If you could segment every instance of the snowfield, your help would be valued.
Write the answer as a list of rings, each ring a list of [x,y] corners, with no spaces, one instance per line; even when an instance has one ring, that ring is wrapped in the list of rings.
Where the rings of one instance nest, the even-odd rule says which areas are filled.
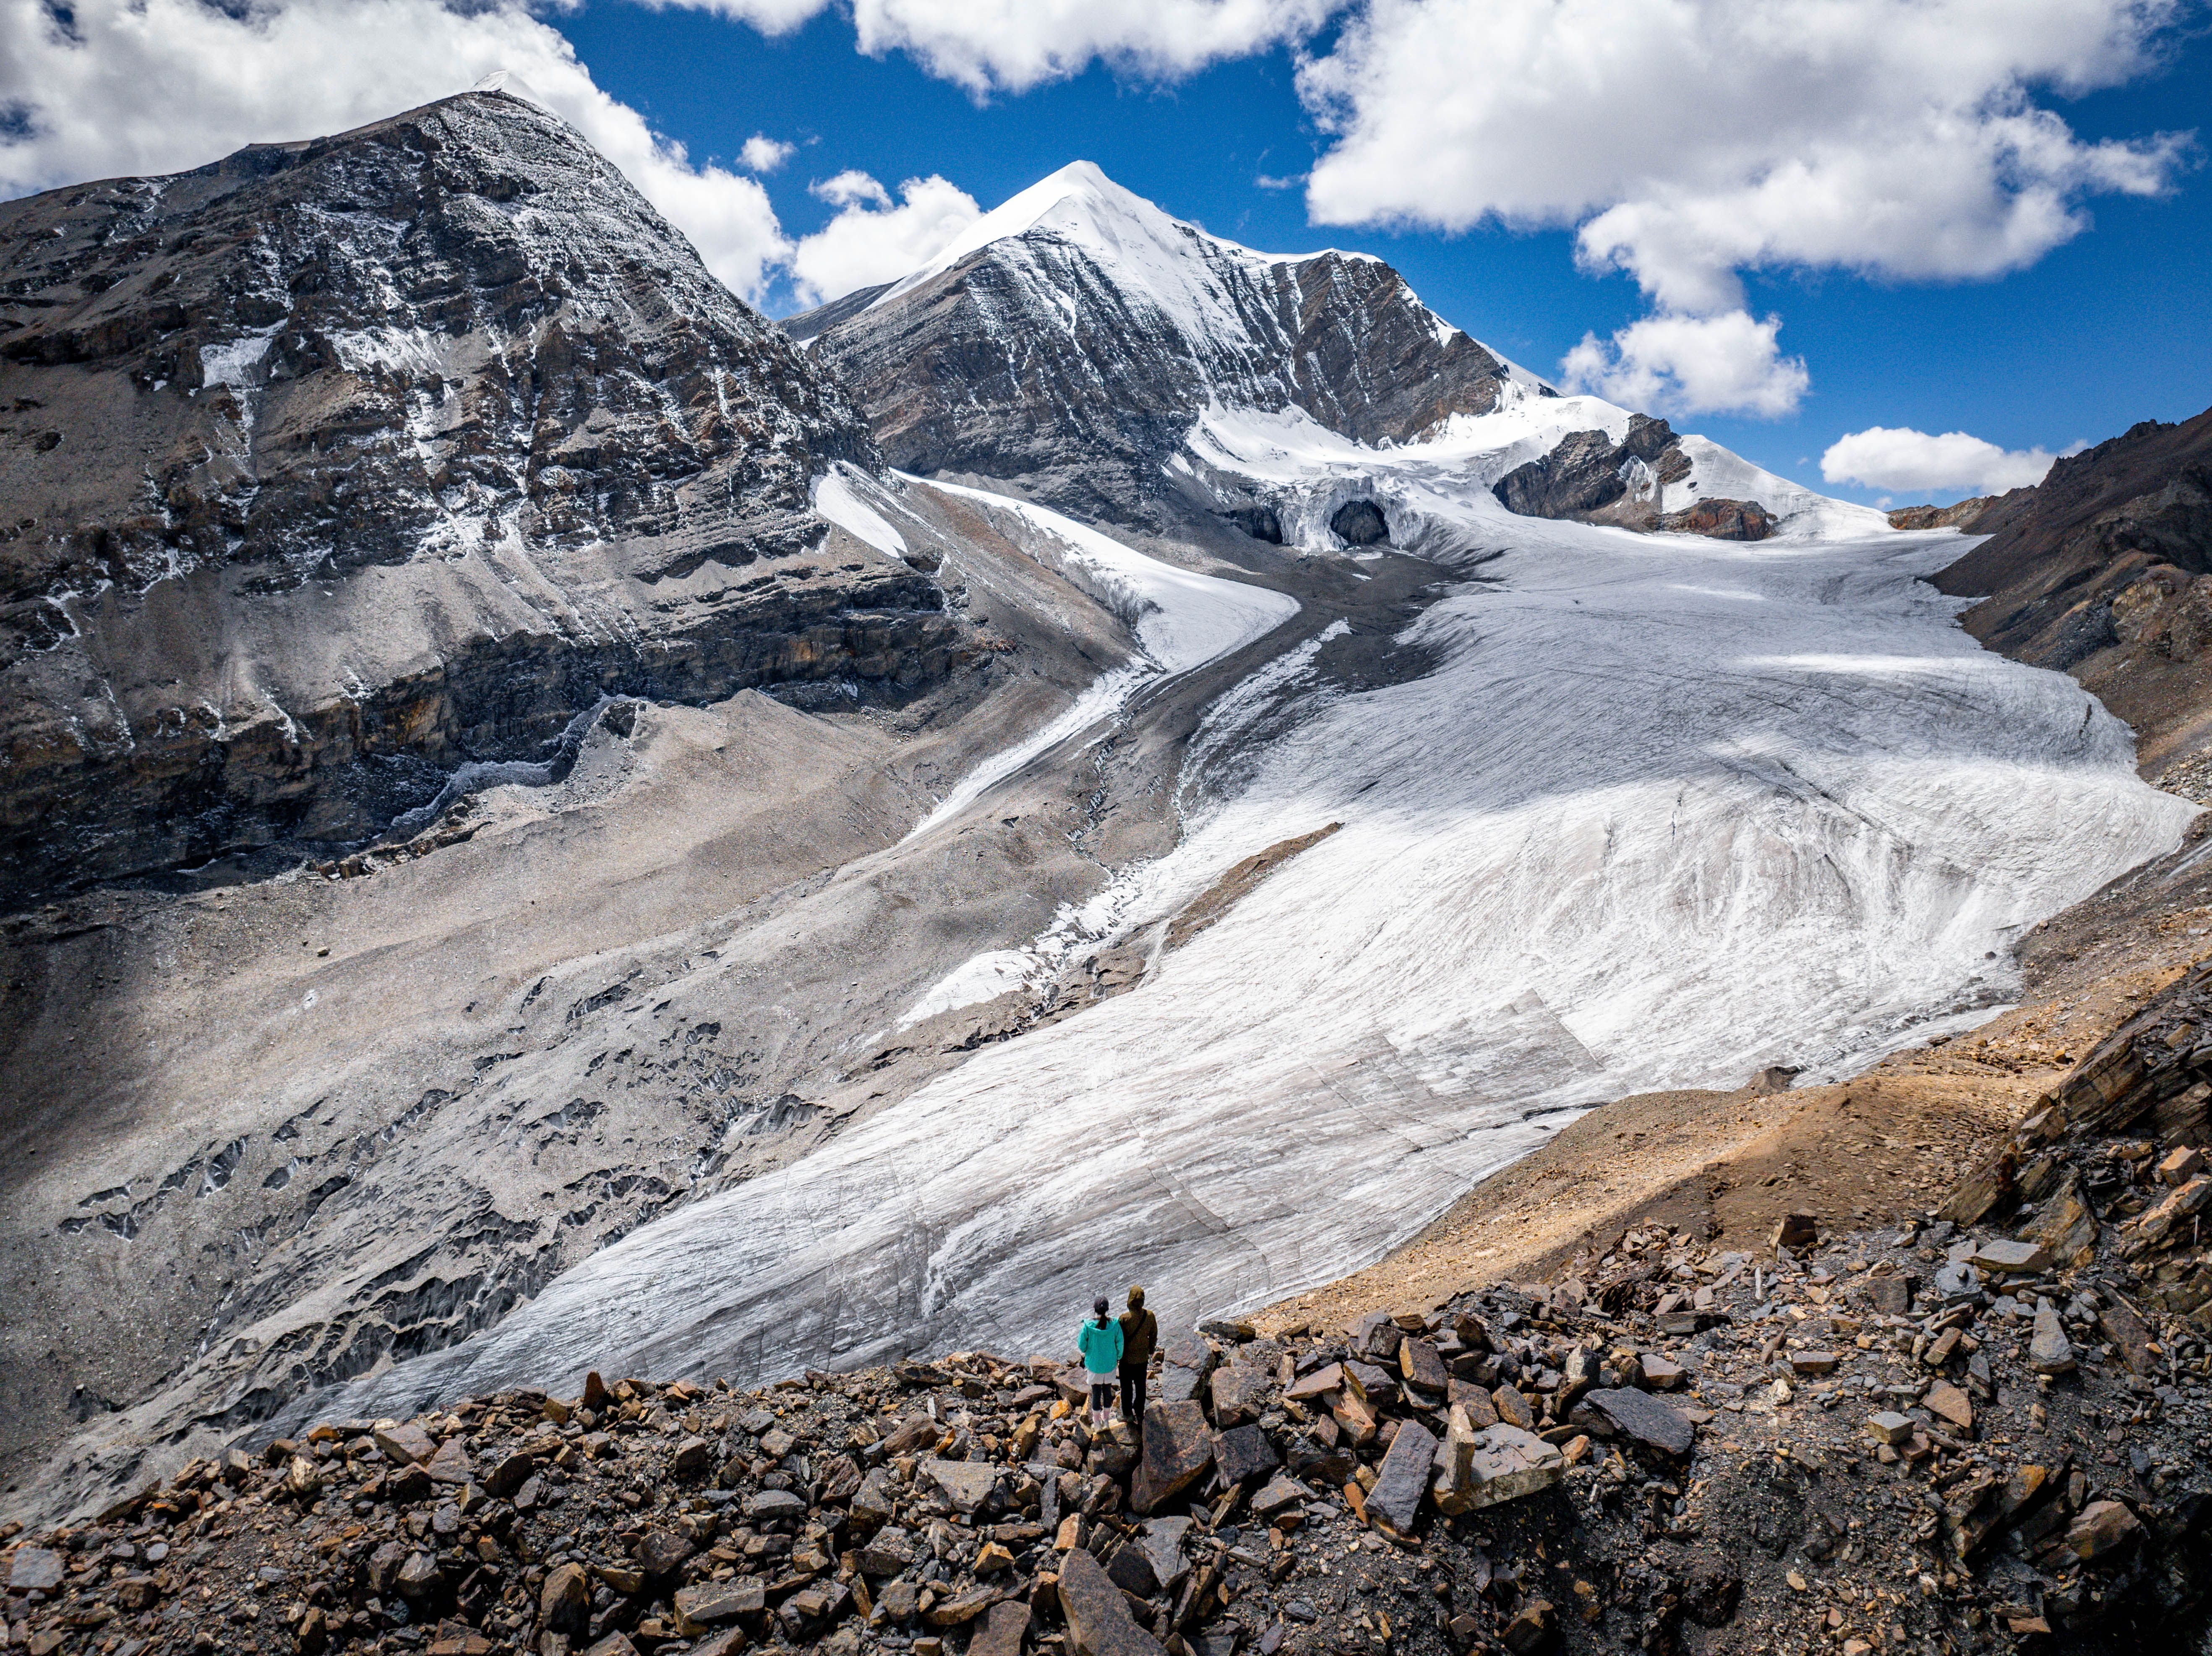
[[[1826,538],[1856,510],[1807,513],[1807,531],[1749,546],[1510,518],[1449,450],[1297,453],[1217,428],[1209,460],[1329,495],[1348,466],[1479,578],[1428,609],[1404,640],[1437,664],[1413,682],[1353,693],[1331,683],[1318,638],[1261,668],[1211,708],[1185,768],[1186,839],[1055,927],[1055,952],[1170,914],[1244,855],[1334,822],[1343,829],[1295,858],[1127,994],[975,1057],[794,1164],[677,1211],[599,1253],[482,1337],[364,1383],[336,1407],[395,1410],[434,1394],[524,1381],[572,1387],[583,1368],[761,1376],[924,1349],[1059,1350],[1070,1317],[1095,1295],[1143,1281],[1167,1321],[1273,1299],[1368,1262],[1589,1103],[1656,1087],[1735,1085],[1770,1062],[1842,1075],[1889,1047],[1988,1016],[2011,988],[2007,949],[2022,931],[2177,841],[2193,809],[2135,778],[2128,732],[2069,680],[1987,654],[1953,625],[1953,605],[1915,579],[1958,555],[1954,535]],[[1224,637],[1204,590],[1136,569],[1115,543],[1110,567],[1158,606],[1152,637]],[[1021,951],[994,951],[937,989],[944,1004],[1018,980]]]

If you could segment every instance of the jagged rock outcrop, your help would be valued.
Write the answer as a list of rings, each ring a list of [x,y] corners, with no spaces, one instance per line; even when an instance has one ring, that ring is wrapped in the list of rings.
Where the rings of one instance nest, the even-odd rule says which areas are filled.
[[[1973,521],[1996,501],[1996,496],[1978,496],[1964,499],[1948,506],[1923,505],[1891,510],[1886,514],[1892,527],[1903,531],[1922,531],[1957,526],[1971,532]]]
[[[2119,640],[2110,624],[2110,605],[2118,592],[2147,578],[2177,585],[2212,573],[2212,409],[2179,425],[2146,421],[2093,449],[2055,461],[2042,483],[1998,497],[1959,526],[1990,539],[1935,578],[1940,591],[1989,599],[1966,618],[1968,629],[1993,646],[2042,665],[2067,669]]]
[[[1759,501],[1712,497],[1661,517],[1658,526],[1665,531],[1694,533],[1713,538],[1740,541],[1760,541],[1772,532],[1775,519]]]
[[[1773,531],[1774,519],[1759,501],[1702,498],[1671,513],[1662,511],[1665,488],[1690,477],[1694,466],[1666,421],[1638,414],[1632,416],[1623,438],[1617,444],[1601,428],[1571,432],[1545,455],[1509,471],[1492,488],[1498,501],[1519,515],[1608,524],[1644,531],[1664,530],[1747,542],[1764,538]]]
[[[850,385],[890,464],[917,473],[952,472],[1020,481],[1026,492],[1065,511],[1122,522],[1146,521],[1165,485],[1161,469],[1211,403],[1266,412],[1299,409],[1331,430],[1363,443],[1407,442],[1433,431],[1454,414],[1483,414],[1497,407],[1515,373],[1500,357],[1426,311],[1395,270],[1373,258],[1331,251],[1304,258],[1258,254],[1176,221],[1078,161],[1014,197],[921,271],[854,307],[857,294],[785,325]]]
[[[192,173],[64,189],[0,207],[0,907],[66,881],[158,870],[281,838],[356,841],[434,796],[462,762],[541,757],[567,724],[608,693],[701,701],[783,679],[848,675],[908,683],[941,670],[953,634],[933,582],[830,529],[809,507],[809,482],[836,459],[875,464],[866,428],[784,337],[720,287],[687,242],[568,125],[530,102],[481,92],[313,143],[257,145]]]

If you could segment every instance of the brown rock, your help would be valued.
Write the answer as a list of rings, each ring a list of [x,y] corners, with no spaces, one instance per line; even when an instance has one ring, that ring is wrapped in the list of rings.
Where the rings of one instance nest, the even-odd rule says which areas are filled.
[[[1498,1421],[1526,1430],[1533,1430],[1535,1424],[1534,1412],[1527,1398],[1515,1386],[1508,1385],[1498,1387],[1491,1393]]]
[[[534,1457],[527,1453],[515,1452],[507,1455],[498,1462],[484,1481],[483,1489],[495,1499],[511,1499],[536,1471],[538,1464]]]
[[[725,1582],[706,1582],[678,1589],[672,1600],[679,1637],[695,1638],[708,1629],[761,1613],[766,1605],[763,1584],[757,1578],[738,1577]]]
[[[1811,1215],[1793,1214],[1786,1216],[1778,1223],[1771,1240],[1771,1246],[1778,1251],[1784,1248],[1800,1249],[1813,1246],[1817,1242],[1819,1234],[1817,1220]]]
[[[549,1573],[539,1592],[539,1620],[545,1630],[573,1636],[585,1632],[590,1616],[590,1584],[583,1566],[572,1562],[562,1565]]]
[[[676,1571],[694,1553],[693,1544],[688,1538],[674,1531],[656,1527],[641,1533],[633,1548],[633,1557],[647,1576],[666,1576]]]
[[[1189,1488],[1212,1464],[1213,1446],[1202,1409],[1196,1402],[1152,1404],[1145,1413],[1140,1458],[1131,1486],[1131,1504],[1137,1512],[1147,1514]]]
[[[427,1464],[426,1473],[434,1483],[455,1487],[465,1486],[474,1480],[474,1469],[461,1437],[456,1435],[438,1447]]]
[[[1547,1600],[1537,1598],[1526,1602],[1500,1635],[1506,1649],[1515,1656],[1536,1656],[1554,1646],[1559,1636],[1553,1608]]]
[[[410,1422],[375,1429],[372,1438],[379,1452],[389,1461],[400,1465],[429,1461],[436,1452],[437,1446],[420,1425]]]
[[[2082,1561],[2094,1560],[2114,1551],[2139,1538],[2142,1526],[2134,1513],[2121,1502],[2108,1500],[2092,1502],[2076,1516],[2061,1544],[2066,1550]]]
[[[1217,1435],[1214,1444],[1214,1459],[1218,1475],[1224,1485],[1237,1483],[1273,1471],[1281,1462],[1260,1426],[1243,1425]]]
[[[1939,1380],[1930,1387],[1922,1398],[1923,1404],[1930,1410],[1961,1430],[1972,1430],[1974,1416],[1971,1402],[1965,1392],[1948,1381]]]
[[[2153,1334],[2143,1320],[2127,1305],[2112,1298],[2108,1291],[2102,1295],[2098,1314],[2099,1326],[2131,1374],[2148,1376],[2158,1367],[2158,1355],[2151,1350]]]
[[[1006,1600],[992,1605],[982,1626],[971,1635],[966,1656],[1020,1656],[1031,1619],[1030,1607],[1018,1601]]]
[[[1433,1344],[1426,1339],[1408,1338],[1401,1345],[1400,1362],[1401,1376],[1408,1385],[1433,1394],[1445,1392],[1449,1378],[1449,1372]]]
[[[1066,1555],[1058,1580],[1058,1596],[1075,1656],[1165,1656],[1159,1643],[1135,1623],[1123,1594],[1091,1554],[1079,1549]]]
[[[1422,1501],[1428,1491],[1437,1450],[1437,1438],[1415,1421],[1403,1420],[1400,1424],[1377,1472],[1376,1485],[1368,1492],[1367,1507],[1370,1513],[1401,1534],[1410,1534]]]

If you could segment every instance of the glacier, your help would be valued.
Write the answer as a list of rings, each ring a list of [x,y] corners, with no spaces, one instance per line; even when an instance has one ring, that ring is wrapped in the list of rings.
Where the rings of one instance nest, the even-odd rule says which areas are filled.
[[[323,1411],[403,1413],[434,1398],[520,1382],[572,1389],[585,1369],[756,1379],[927,1349],[1054,1350],[1091,1296],[1141,1281],[1168,1323],[1276,1299],[1368,1263],[1593,1102],[1657,1087],[1735,1086],[1770,1062],[1838,1077],[1899,1045],[1990,1016],[2015,987],[2008,951],[2023,931],[2178,842],[2195,809],[2136,779],[2129,731],[2070,680],[1982,652],[1921,577],[1957,556],[1955,534],[1899,534],[1859,507],[1784,496],[1785,532],[1747,544],[1511,517],[1487,492],[1522,440],[1498,422],[1581,418],[1534,397],[1430,444],[1366,449],[1284,416],[1210,417],[1189,449],[1206,467],[1319,500],[1370,490],[1452,584],[1395,641],[1430,664],[1410,681],[1364,689],[1331,676],[1327,634],[1259,664],[1206,709],[1182,768],[1182,837],[1055,923],[1056,947],[1108,941],[1174,913],[1244,856],[1334,822],[1341,829],[1291,860],[1127,993],[975,1056],[792,1163],[669,1214],[592,1256],[483,1334],[317,1398]],[[1140,633],[1218,644],[1220,597],[1110,539],[1118,578],[1146,595]],[[1079,550],[1097,532],[1011,500],[1006,507]],[[971,975],[1003,982],[1020,955],[1003,950]]]

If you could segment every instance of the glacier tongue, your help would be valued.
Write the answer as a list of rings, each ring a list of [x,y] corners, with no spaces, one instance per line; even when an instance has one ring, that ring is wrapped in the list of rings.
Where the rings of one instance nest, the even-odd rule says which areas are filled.
[[[1432,525],[1452,525],[1484,574],[1427,609],[1402,639],[1436,664],[1416,681],[1358,690],[1330,677],[1328,641],[1314,639],[1214,702],[1184,767],[1188,832],[1168,856],[1123,871],[1091,913],[1126,927],[1170,913],[1253,851],[1340,822],[1129,993],[975,1057],[792,1164],[671,1214],[594,1256],[482,1337],[354,1386],[325,1409],[395,1410],[438,1394],[519,1382],[571,1386],[585,1367],[756,1376],[945,1346],[1057,1350],[1072,1307],[1140,1279],[1169,1322],[1293,1291],[1370,1260],[1590,1101],[1660,1086],[1736,1085],[1757,1065],[1787,1061],[1838,1074],[1935,1021],[1972,1019],[2009,992],[2005,950],[2022,930],[2177,841],[2193,810],[2136,779],[2128,732],[2069,680],[1981,652],[1917,576],[1954,555],[1950,536],[1727,543],[1507,518],[1474,478],[1428,454],[1362,451],[1358,462]],[[1224,435],[1218,458],[1327,485],[1319,458],[1269,457]]]

